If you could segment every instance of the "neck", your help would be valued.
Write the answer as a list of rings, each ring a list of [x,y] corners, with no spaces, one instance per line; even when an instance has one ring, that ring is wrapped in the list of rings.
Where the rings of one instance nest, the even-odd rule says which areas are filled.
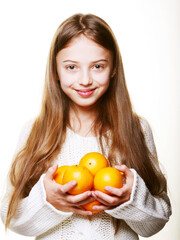
[[[95,109],[79,108],[72,108],[71,106],[69,113],[69,118],[70,126],[74,132],[78,133],[79,135],[86,136],[93,136],[95,135],[94,128],[94,123],[97,117],[97,112]]]

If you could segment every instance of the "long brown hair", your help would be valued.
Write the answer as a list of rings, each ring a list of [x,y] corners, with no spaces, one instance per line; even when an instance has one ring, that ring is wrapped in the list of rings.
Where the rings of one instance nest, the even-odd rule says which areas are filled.
[[[34,185],[43,173],[51,166],[53,161],[58,155],[65,140],[66,134],[66,127],[69,121],[68,116],[70,102],[68,98],[63,92],[60,86],[56,66],[56,59],[57,53],[65,47],[74,38],[82,34],[104,47],[112,52],[113,56],[113,72],[108,90],[101,98],[98,102],[99,109],[97,118],[94,126],[100,126],[99,130],[99,139],[103,153],[104,151],[102,141],[103,134],[108,142],[108,138],[104,133],[107,126],[113,134],[110,143],[110,149],[108,158],[112,164],[123,163],[137,171],[144,180],[151,193],[155,195],[159,194],[166,189],[166,181],[162,173],[154,168],[152,162],[152,156],[146,145],[139,117],[133,112],[131,103],[126,85],[122,61],[118,45],[112,31],[106,22],[97,16],[90,14],[85,15],[81,14],[77,14],[72,16],[62,23],[57,30],[53,39],[50,50],[47,64],[43,98],[41,111],[33,125],[29,136],[24,146],[14,159],[10,172],[10,179],[14,188],[9,205],[6,222],[6,228],[15,214],[17,207],[21,199],[27,196]]]

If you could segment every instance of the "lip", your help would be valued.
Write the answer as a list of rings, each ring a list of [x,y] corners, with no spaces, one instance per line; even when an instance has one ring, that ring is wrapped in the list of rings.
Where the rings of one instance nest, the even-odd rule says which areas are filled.
[[[92,95],[94,93],[95,89],[96,88],[92,89],[76,89],[76,91],[80,96],[84,97],[88,97]]]

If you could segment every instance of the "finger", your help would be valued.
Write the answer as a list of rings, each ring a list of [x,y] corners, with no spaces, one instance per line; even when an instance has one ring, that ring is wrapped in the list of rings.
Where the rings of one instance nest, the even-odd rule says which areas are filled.
[[[119,165],[121,166],[117,165],[114,167],[121,172],[122,172],[126,175],[131,175],[132,173],[130,169],[125,165],[123,164],[124,165]]]
[[[125,185],[125,186],[117,191],[113,189],[111,192],[116,196],[119,198],[119,202],[122,204],[124,202],[129,200],[131,195],[131,187],[130,189],[128,185]]]
[[[115,188],[110,186],[106,186],[105,189],[107,191],[112,195],[119,196],[117,197],[122,197],[128,190],[129,189],[125,186],[121,188]]]
[[[99,197],[97,193],[95,195],[95,192],[92,193],[93,198],[103,204],[106,204],[106,202]]]
[[[77,185],[77,181],[73,180],[67,183],[68,184],[60,185],[59,183],[59,189],[61,193],[66,193],[70,190],[72,189]]]
[[[91,208],[94,210],[96,210],[101,211],[106,210],[110,208],[109,206],[101,205],[95,205]]]
[[[77,214],[80,214],[86,216],[92,215],[92,212],[90,211],[84,210],[80,208],[74,207],[73,208],[72,206],[71,211]]]
[[[128,190],[130,192],[132,191],[134,179],[134,174],[126,165],[123,165],[119,166],[115,166],[117,170],[118,169],[119,171],[123,171],[124,173],[124,178],[125,176],[124,181],[124,186],[122,186],[126,188],[123,189],[122,187],[122,191],[125,190],[123,191]]]
[[[94,199],[91,197],[89,196],[91,196],[91,192],[90,191],[86,191],[86,192],[76,195],[68,195],[66,199],[69,203],[82,205],[82,202],[89,202]]]
[[[50,167],[46,173],[44,178],[47,180],[47,179],[52,180],[53,178],[53,176],[56,171],[58,167],[57,163],[56,165],[55,165],[51,167]]]
[[[85,200],[77,203],[78,206],[82,206],[83,205],[94,201],[96,199],[92,198],[89,198]]]
[[[100,191],[95,191],[93,197],[97,198],[95,199],[97,200],[103,204],[107,206],[108,204],[108,206],[111,205],[115,205],[119,200],[119,198],[117,197],[111,196]]]
[[[107,207],[112,207],[117,206],[129,200],[130,198],[130,194],[127,194],[129,193],[123,195],[122,197],[118,197],[110,196],[106,194],[105,194],[106,196],[107,197],[102,199],[101,193],[97,193],[96,196],[97,196],[96,199],[97,200]]]

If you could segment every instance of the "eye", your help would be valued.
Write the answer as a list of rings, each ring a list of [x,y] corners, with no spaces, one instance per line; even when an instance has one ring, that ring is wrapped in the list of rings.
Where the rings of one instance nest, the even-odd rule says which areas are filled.
[[[69,65],[65,67],[67,68],[65,69],[70,70],[76,70],[76,66],[74,65]]]
[[[100,71],[104,69],[104,65],[102,64],[96,64],[91,68],[97,71]]]

